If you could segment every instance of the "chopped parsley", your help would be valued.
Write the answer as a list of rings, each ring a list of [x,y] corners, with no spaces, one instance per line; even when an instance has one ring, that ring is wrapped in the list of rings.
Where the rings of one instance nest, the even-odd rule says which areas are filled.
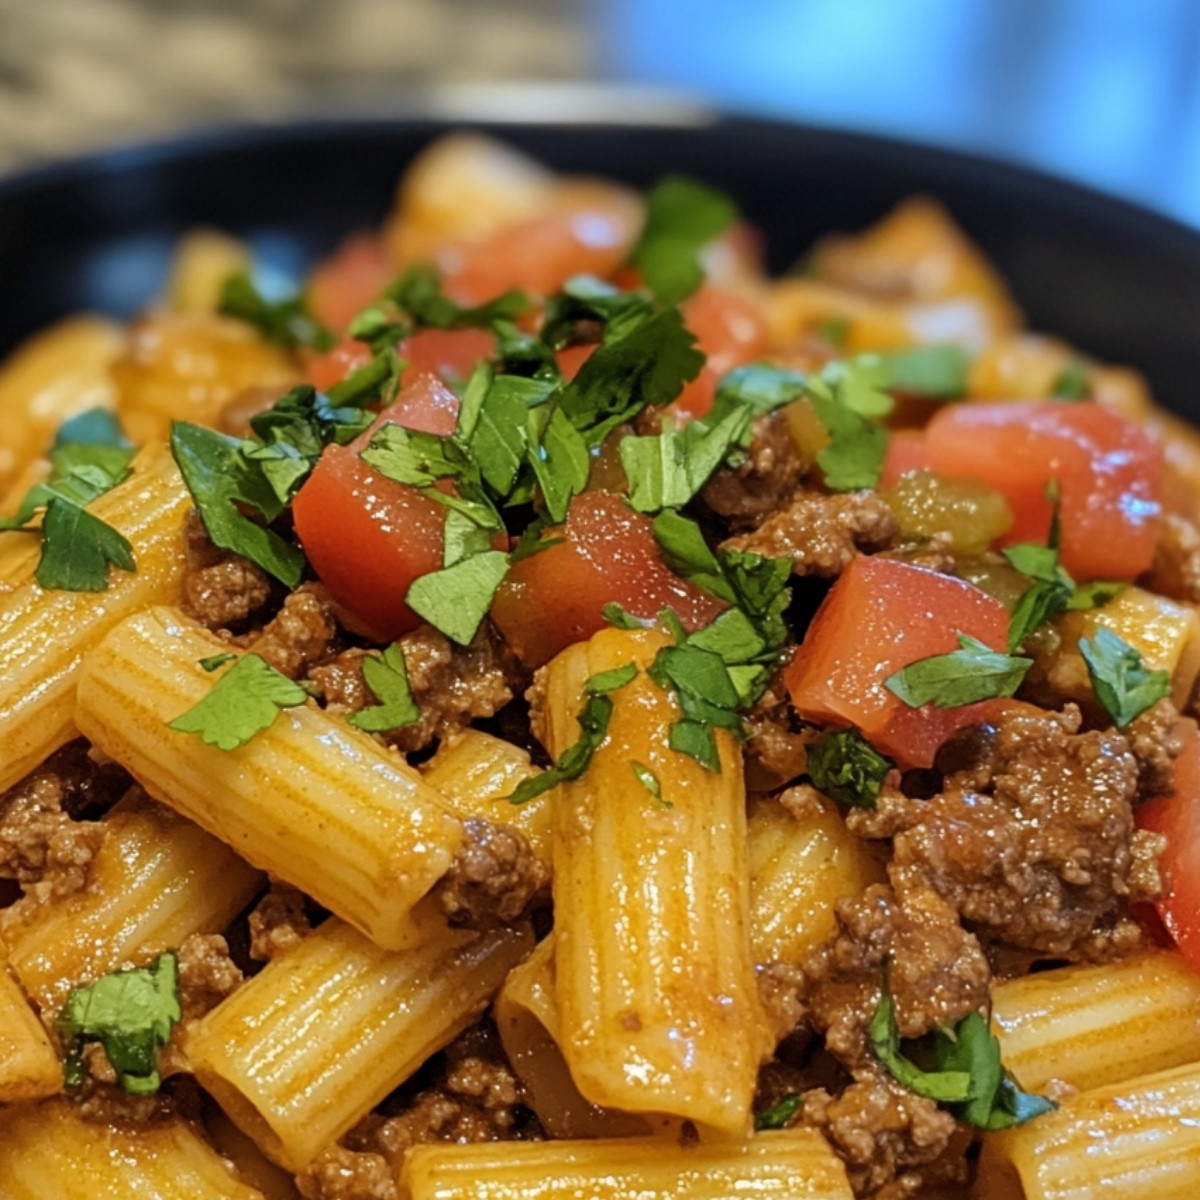
[[[1091,641],[1084,637],[1079,639],[1078,646],[1085,661],[1095,697],[1118,728],[1125,728],[1138,716],[1170,693],[1170,676],[1166,670],[1147,670],[1143,665],[1140,653],[1111,630],[1100,625]]]
[[[229,276],[222,284],[218,305],[219,313],[244,321],[253,326],[264,340],[287,347],[304,345],[321,352],[331,349],[337,343],[334,335],[313,317],[303,296],[298,295],[278,300],[268,300],[257,288],[248,272],[242,271]]]
[[[268,665],[260,656],[249,652],[240,658],[222,674],[199,702],[168,724],[170,728],[180,732],[196,734],[206,743],[225,751],[231,751],[247,743],[259,732],[269,727],[282,709],[302,705],[309,698],[305,689]]]
[[[60,1033],[71,1043],[99,1041],[124,1090],[141,1095],[156,1092],[160,1085],[156,1051],[168,1042],[172,1029],[182,1016],[178,984],[178,961],[175,953],[167,950],[148,967],[113,972],[71,992],[57,1022]],[[82,1082],[82,1063],[76,1052],[68,1056],[67,1075],[69,1082]]]
[[[874,809],[884,781],[893,764],[874,750],[857,730],[847,729],[825,734],[807,745],[807,773],[817,789],[839,803],[850,806]]]
[[[1092,390],[1086,367],[1080,360],[1076,359],[1067,363],[1056,377],[1051,386],[1050,393],[1051,397],[1075,401],[1086,400],[1091,397]]]
[[[237,655],[233,652],[225,652],[206,657],[198,660],[198,664],[205,671],[210,673],[216,670],[221,666],[236,659]]]
[[[377,704],[348,715],[347,720],[358,729],[373,733],[384,733],[416,722],[420,717],[420,709],[410,687],[404,656],[398,644],[394,643],[386,648],[380,657],[370,656],[363,658],[361,666],[364,680],[377,700]]]
[[[975,638],[958,633],[959,650],[921,659],[892,674],[884,681],[887,688],[912,708],[931,703],[941,709],[958,707],[994,698],[1013,696],[1033,663],[1030,658],[1009,655],[994,650]]]
[[[638,673],[636,664],[631,663],[592,676],[584,683],[585,703],[577,718],[581,731],[581,737],[563,752],[553,766],[539,774],[521,782],[508,798],[513,805],[525,803],[563,783],[579,779],[587,769],[593,755],[606,738],[614,704],[609,693],[631,682]]]
[[[136,566],[131,544],[119,531],[85,510],[87,505],[128,477],[134,451],[114,417],[103,409],[93,409],[63,423],[48,454],[53,468],[48,478],[25,494],[14,517],[0,519],[0,530],[19,530],[40,536],[42,547],[35,578],[44,589],[99,592],[108,589],[110,566],[132,573]],[[40,526],[33,521],[39,510],[43,511]]]
[[[754,1128],[756,1132],[767,1130],[783,1129],[789,1126],[802,1106],[804,1098],[803,1093],[792,1093],[784,1096],[774,1104],[754,1115]]]
[[[908,1089],[938,1103],[963,1124],[990,1132],[1018,1125],[1058,1107],[1049,1098],[1023,1092],[1002,1066],[999,1040],[990,1031],[986,1020],[977,1012],[970,1012],[952,1029],[936,1029],[934,1036],[934,1070],[923,1070],[900,1053],[894,1001],[886,986],[868,1028],[875,1055],[891,1076]]]
[[[673,807],[671,802],[663,798],[661,782],[658,777],[652,770],[636,760],[631,760],[629,764],[632,774],[646,791],[665,808]]]
[[[1069,606],[1076,592],[1074,581],[1060,564],[1058,548],[1054,545],[1041,546],[1034,543],[1022,543],[1008,548],[1003,553],[1013,567],[1033,581],[1019,598],[1011,614],[1007,646],[1009,653],[1018,652],[1031,632],[1050,621]]]
[[[947,344],[922,346],[880,353],[878,357],[884,366],[887,388],[901,393],[940,400],[955,400],[966,394],[970,355],[960,346]]]
[[[648,194],[645,226],[630,255],[630,260],[654,295],[664,304],[676,304],[694,292],[705,279],[699,256],[704,247],[723,232],[737,217],[737,208],[728,197],[715,189],[683,177],[668,177],[657,184]]]
[[[460,560],[452,565],[419,577],[410,586],[404,600],[414,612],[461,646],[470,644],[489,609],[509,566],[508,554],[499,551],[488,550]]]

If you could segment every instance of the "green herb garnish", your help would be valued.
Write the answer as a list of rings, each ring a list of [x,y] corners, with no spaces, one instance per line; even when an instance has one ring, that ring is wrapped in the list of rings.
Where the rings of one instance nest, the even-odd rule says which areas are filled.
[[[918,660],[890,676],[884,681],[887,688],[912,708],[931,703],[941,709],[958,707],[994,698],[1013,696],[1032,663],[1032,659],[1009,655],[993,650],[981,641],[959,633],[959,650]]]
[[[807,773],[817,789],[842,805],[874,809],[884,781],[893,764],[874,750],[857,730],[847,729],[826,734],[807,745]]]
[[[1080,637],[1078,645],[1086,664],[1094,695],[1118,728],[1125,728],[1138,716],[1170,693],[1170,676],[1166,670],[1147,670],[1143,665],[1140,653],[1112,631],[1102,626],[1097,628],[1093,640]]]

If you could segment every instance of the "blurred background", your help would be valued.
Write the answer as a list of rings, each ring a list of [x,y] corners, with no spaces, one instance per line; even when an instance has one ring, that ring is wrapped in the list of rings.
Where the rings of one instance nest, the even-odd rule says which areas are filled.
[[[498,101],[486,85],[518,82],[526,89],[502,102],[544,116],[590,108],[616,118],[661,106],[677,117],[696,112],[686,101],[911,138],[1022,162],[1114,192],[1200,227],[1200,2],[1191,0],[903,0],[289,0],[0,0],[0,172],[59,156],[212,123],[305,114],[403,111],[416,98],[433,96],[455,113]],[[597,85],[635,85],[653,90],[626,102],[595,90]],[[549,85],[587,85],[565,96],[546,89]]]

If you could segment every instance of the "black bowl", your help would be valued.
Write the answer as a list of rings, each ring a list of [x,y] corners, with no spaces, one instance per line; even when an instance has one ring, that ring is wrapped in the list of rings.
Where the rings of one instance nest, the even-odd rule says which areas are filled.
[[[822,231],[859,229],[913,191],[937,195],[1000,267],[1035,328],[1060,334],[1102,360],[1132,364],[1145,372],[1158,399],[1177,410],[1200,418],[1200,235],[1159,215],[1054,178],[992,161],[900,142],[760,120],[720,116],[687,124],[486,122],[489,131],[563,170],[605,174],[643,186],[669,170],[690,174],[727,190],[768,236],[772,266],[780,270],[796,260]],[[0,183],[0,351],[54,318],[84,307],[126,316],[141,307],[161,286],[172,240],[187,227],[205,222],[249,239],[271,262],[297,272],[351,230],[376,224],[387,210],[399,172],[421,147],[451,126],[443,119],[340,120],[218,131],[35,170]]]

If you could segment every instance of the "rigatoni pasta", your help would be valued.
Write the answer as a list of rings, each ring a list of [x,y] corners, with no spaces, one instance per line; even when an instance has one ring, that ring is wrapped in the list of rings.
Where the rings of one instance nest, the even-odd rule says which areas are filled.
[[[57,1053],[23,991],[4,963],[0,959],[0,1104],[36,1100],[56,1094],[63,1086],[62,1067]]]
[[[532,947],[532,932],[528,925],[486,934],[450,933],[436,918],[425,921],[414,944],[401,951],[384,952],[344,922],[332,919],[252,980],[200,1022],[187,1038],[186,1052],[199,1080],[268,1157],[295,1170],[301,1169],[481,1013],[507,973]]]
[[[156,609],[121,624],[88,659],[79,687],[78,727],[110,755],[127,765],[149,792],[230,845],[251,862],[299,886],[386,947],[403,945],[410,911],[448,867],[461,838],[460,824],[413,769],[346,724],[309,707],[287,712],[272,728],[244,749],[226,752],[167,726],[207,691],[210,681],[198,661],[224,649],[222,644],[176,610]]]
[[[735,1135],[747,1126],[756,1072],[768,1044],[750,957],[749,904],[740,764],[731,740],[720,737],[721,771],[712,773],[667,747],[667,728],[678,715],[672,699],[643,673],[666,638],[654,632],[610,630],[565,652],[551,663],[546,680],[547,741],[554,754],[570,745],[588,677],[633,663],[641,673],[616,694],[607,740],[595,755],[583,780],[562,784],[554,805],[555,986],[561,1046],[579,1090],[593,1103],[628,1111],[670,1114]],[[664,782],[657,798],[637,778],[630,763],[640,764]]]

